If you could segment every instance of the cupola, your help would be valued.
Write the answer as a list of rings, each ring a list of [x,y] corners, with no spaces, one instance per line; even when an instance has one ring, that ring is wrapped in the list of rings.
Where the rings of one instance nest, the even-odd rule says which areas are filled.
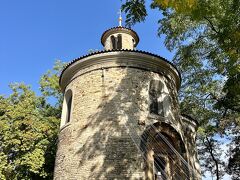
[[[105,50],[121,49],[125,49],[134,50],[137,45],[139,41],[139,38],[136,32],[131,29],[124,27],[122,27],[122,22],[121,11],[120,13],[119,22],[119,26],[106,30],[103,34],[101,38],[101,42],[104,47]]]
[[[120,49],[125,49],[134,50],[137,45],[139,41],[139,38],[136,32],[128,28],[127,28],[119,26],[110,29],[104,32],[101,38],[101,42],[104,47],[105,50]]]

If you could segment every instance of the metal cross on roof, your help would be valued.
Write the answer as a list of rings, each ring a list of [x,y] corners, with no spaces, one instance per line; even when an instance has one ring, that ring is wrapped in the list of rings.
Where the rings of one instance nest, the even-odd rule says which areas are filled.
[[[119,20],[118,18],[119,24],[119,26],[122,26],[122,13],[121,8],[118,13],[119,15]]]

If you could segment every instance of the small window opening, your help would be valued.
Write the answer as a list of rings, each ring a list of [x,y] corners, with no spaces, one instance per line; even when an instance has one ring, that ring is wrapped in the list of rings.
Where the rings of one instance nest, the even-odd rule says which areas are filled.
[[[71,109],[72,103],[72,96],[71,96],[67,103],[68,110],[66,111],[68,111],[67,114],[67,118],[66,123],[70,122]]]
[[[116,49],[116,40],[114,36],[111,36],[112,49]]]
[[[122,49],[122,35],[120,33],[117,38],[117,49]]]
[[[69,89],[65,95],[65,98],[67,107],[66,112],[66,122],[65,120],[66,123],[70,122],[71,115],[72,101],[72,91],[70,90]]]
[[[151,89],[150,93],[149,91],[150,97],[150,113],[158,114],[158,99],[157,96],[158,98],[157,93],[154,89]]]
[[[162,82],[158,80],[152,80],[150,83],[149,95],[150,101],[150,113],[152,113],[158,115],[164,116],[163,111],[163,107],[164,109],[163,104],[162,98],[161,95],[162,97],[161,91],[162,93],[163,86]]]

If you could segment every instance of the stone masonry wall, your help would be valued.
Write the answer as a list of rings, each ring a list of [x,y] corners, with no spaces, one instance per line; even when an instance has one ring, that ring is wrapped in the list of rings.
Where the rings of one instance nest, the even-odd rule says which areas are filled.
[[[95,70],[84,74],[76,78],[67,86],[66,90],[71,89],[73,93],[72,109],[70,122],[62,126],[59,136],[58,148],[54,175],[54,179],[65,180],[98,179],[145,179],[144,169],[145,167],[143,156],[135,144],[140,144],[140,137],[146,125],[165,119],[182,135],[184,134],[182,124],[179,116],[175,86],[170,89],[169,82],[166,78],[159,74],[134,68],[126,68],[116,67],[112,68]],[[162,119],[149,114],[149,82],[154,79],[162,81],[165,85],[164,91],[171,96],[171,100],[164,106],[169,106],[167,116]]]

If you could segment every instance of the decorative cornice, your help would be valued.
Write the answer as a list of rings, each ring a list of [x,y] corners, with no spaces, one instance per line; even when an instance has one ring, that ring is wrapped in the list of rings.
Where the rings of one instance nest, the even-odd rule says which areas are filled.
[[[106,51],[100,51],[89,54],[76,59],[69,63],[63,70],[60,76],[59,83],[63,91],[64,91],[67,85],[75,78],[80,75],[97,69],[117,67],[128,67],[142,69],[159,73],[165,75],[170,75],[174,81],[177,89],[180,89],[181,77],[179,72],[173,64],[165,59],[157,55],[152,54],[148,52],[133,50],[108,50]]]

